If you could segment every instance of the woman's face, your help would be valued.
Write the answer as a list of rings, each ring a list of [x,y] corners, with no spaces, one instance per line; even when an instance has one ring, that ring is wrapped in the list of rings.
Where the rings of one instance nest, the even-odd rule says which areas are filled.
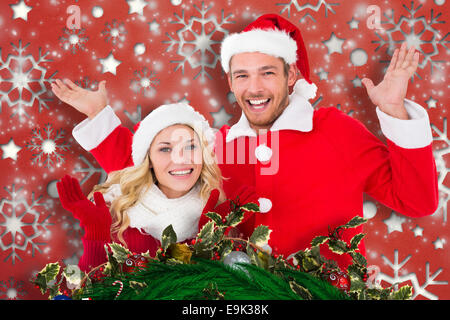
[[[176,124],[166,128],[158,133],[151,144],[149,152],[151,164],[155,174],[159,189],[169,198],[177,198],[186,194],[196,183],[201,173],[203,161],[202,150],[199,138],[192,128],[185,125],[180,125]]]

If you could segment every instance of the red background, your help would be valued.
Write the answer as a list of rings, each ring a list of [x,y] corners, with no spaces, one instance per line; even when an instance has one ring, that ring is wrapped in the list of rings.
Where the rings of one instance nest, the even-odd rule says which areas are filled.
[[[84,87],[96,89],[99,81],[107,79],[109,102],[125,125],[131,127],[158,105],[184,99],[205,115],[212,125],[234,124],[240,116],[239,106],[234,102],[218,60],[220,42],[225,34],[239,31],[258,16],[265,13],[279,13],[300,27],[309,55],[312,82],[318,85],[318,95],[313,101],[314,108],[335,106],[364,123],[371,131],[383,140],[375,110],[358,78],[370,77],[376,84],[380,81],[394,48],[404,41],[414,45],[422,53],[419,67],[409,87],[407,97],[424,106],[429,114],[433,131],[436,163],[439,171],[440,204],[436,214],[418,220],[404,217],[366,197],[365,215],[370,218],[365,230],[369,264],[379,266],[382,285],[397,282],[413,284],[415,299],[449,299],[450,249],[447,215],[448,185],[448,148],[447,117],[448,23],[449,4],[444,0],[408,1],[370,1],[379,10],[380,24],[376,26],[376,11],[367,12],[368,4],[364,1],[274,0],[260,1],[116,0],[76,1],[52,0],[38,1],[9,0],[0,2],[0,73],[1,81],[0,144],[2,148],[0,190],[0,299],[42,299],[40,294],[28,280],[47,263],[59,260],[67,264],[76,264],[82,252],[79,224],[60,206],[54,183],[66,173],[79,178],[86,193],[106,177],[93,157],[81,148],[71,136],[71,129],[85,117],[52,95],[49,83],[56,78],[69,78]],[[66,11],[70,5],[78,6],[81,13],[80,29],[67,30],[66,23],[71,14]],[[100,59],[105,59],[110,53],[121,62],[113,72],[104,72]],[[21,2],[32,8],[26,13],[18,9]],[[135,50],[137,42],[145,46],[144,53]],[[341,39],[341,43],[328,42],[334,37]],[[9,148],[14,144],[20,151]],[[390,217],[400,219],[396,224]]]

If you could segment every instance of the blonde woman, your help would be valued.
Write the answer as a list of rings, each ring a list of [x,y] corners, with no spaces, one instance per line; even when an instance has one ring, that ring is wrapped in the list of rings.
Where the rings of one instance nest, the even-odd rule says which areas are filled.
[[[214,133],[205,118],[187,104],[180,103],[159,106],[140,122],[132,141],[132,165],[120,170],[111,172],[106,182],[94,187],[89,197],[93,197],[95,204],[84,196],[77,180],[67,175],[56,185],[63,207],[72,212],[75,218],[79,219],[85,233],[82,239],[84,251],[79,263],[80,268],[85,271],[106,261],[104,244],[118,240],[133,252],[140,253],[148,250],[152,256],[159,247],[162,231],[171,224],[177,235],[177,240],[181,242],[194,238],[201,227],[208,219],[201,212],[215,211],[225,215],[229,209],[229,204],[226,200],[221,187],[222,177],[213,153]],[[247,187],[242,187],[238,193],[241,203],[256,202],[256,194]]]

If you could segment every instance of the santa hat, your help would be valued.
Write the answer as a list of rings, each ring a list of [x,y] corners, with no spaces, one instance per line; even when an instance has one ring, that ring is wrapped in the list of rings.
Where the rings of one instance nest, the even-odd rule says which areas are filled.
[[[193,109],[190,105],[183,103],[171,104],[163,105],[155,109],[134,127],[135,131],[132,143],[132,157],[134,165],[136,166],[142,163],[148,153],[151,144],[157,134],[162,130],[172,125],[179,124],[189,125],[197,134],[202,135],[207,141],[208,146],[212,149],[214,144],[215,134],[213,130],[209,125],[208,121],[198,112]]]
[[[301,81],[294,89],[298,88],[303,96],[308,99],[314,98],[317,87],[310,79],[310,73],[307,53],[300,30],[293,24],[279,15],[273,14],[264,14],[244,28],[242,32],[229,35],[224,38],[221,47],[221,62],[223,70],[228,74],[231,59],[235,54],[249,52],[258,52],[263,53],[277,57],[283,58],[286,63],[290,64],[295,63],[303,77],[307,81]]]

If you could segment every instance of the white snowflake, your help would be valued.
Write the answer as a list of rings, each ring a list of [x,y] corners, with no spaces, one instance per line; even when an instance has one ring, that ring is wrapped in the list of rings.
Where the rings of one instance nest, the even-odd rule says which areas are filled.
[[[34,258],[35,251],[42,252],[40,248],[47,244],[42,242],[35,242],[45,231],[49,231],[47,226],[54,225],[46,220],[50,219],[50,214],[42,218],[45,214],[41,214],[35,209],[40,206],[45,207],[45,205],[39,202],[43,196],[41,196],[36,199],[33,191],[32,196],[31,205],[26,201],[24,192],[22,192],[23,186],[16,191],[14,183],[11,187],[4,188],[10,197],[0,199],[0,230],[2,230],[0,234],[0,248],[3,252],[11,250],[10,254],[3,260],[5,262],[11,259],[13,265],[17,259],[23,261],[19,254],[20,251],[26,251],[30,246],[32,250],[32,255]]]
[[[132,112],[125,110],[124,111],[125,114],[131,122],[135,125],[142,120],[142,106],[137,104],[136,111]]]
[[[184,25],[176,32],[178,39],[175,39],[166,33],[170,40],[162,42],[170,44],[166,51],[168,51],[177,46],[177,54],[182,57],[182,60],[170,61],[177,64],[175,71],[181,68],[183,75],[186,63],[188,63],[192,69],[200,68],[200,71],[193,77],[195,79],[200,76],[202,82],[206,81],[205,76],[211,79],[211,75],[207,72],[206,68],[214,69],[220,58],[220,54],[215,52],[212,46],[221,43],[223,37],[228,35],[229,31],[222,27],[226,24],[235,23],[229,20],[232,14],[224,16],[224,10],[221,11],[221,18],[220,23],[215,15],[211,15],[207,16],[208,11],[211,9],[212,5],[206,8],[203,1],[200,8],[194,5],[195,9],[200,13],[200,17],[190,16],[188,21],[185,20],[184,9],[180,18],[175,12],[176,21],[172,21],[171,23]],[[201,26],[201,30],[198,30],[193,27],[196,26]],[[219,39],[218,35],[221,35]]]
[[[107,42],[111,41],[112,45],[116,45],[120,42],[124,42],[126,37],[124,36],[128,33],[127,32],[124,26],[124,23],[120,23],[115,19],[113,19],[111,23],[106,22],[105,24],[106,28],[100,33],[105,37],[105,41]]]
[[[14,277],[10,277],[7,281],[0,281],[0,299],[3,300],[21,300],[27,293],[24,289],[24,281],[16,281],[15,282]]]
[[[141,71],[134,71],[135,78],[131,80],[131,84],[130,87],[133,91],[137,93],[143,91],[145,97],[152,97],[156,94],[155,86],[159,84],[159,80],[154,76],[156,75],[153,71],[149,71],[148,67],[143,67]]]
[[[414,1],[411,1],[411,9],[404,5],[403,6],[409,14],[407,16],[403,15],[396,22],[394,18],[394,10],[391,9],[383,14],[387,20],[380,23],[393,26],[391,28],[385,29],[380,33],[386,34],[388,39],[386,41],[378,32],[374,32],[381,41],[371,41],[380,45],[374,50],[376,51],[385,45],[388,45],[386,52],[391,56],[398,44],[406,41],[409,46],[414,46],[424,57],[417,67],[424,69],[429,63],[431,68],[431,74],[433,74],[433,70],[439,63],[443,63],[446,61],[438,60],[434,60],[433,57],[439,55],[439,50],[438,45],[442,46],[448,50],[447,45],[450,41],[445,39],[449,36],[449,32],[442,38],[441,31],[435,28],[434,25],[446,23],[443,21],[438,21],[442,13],[435,15],[432,8],[430,12],[430,18],[426,19],[425,15],[416,16],[417,12],[421,9],[421,5],[414,9]],[[402,34],[403,38],[400,39],[395,35]],[[411,31],[408,33],[404,31],[405,28]],[[391,61],[384,61],[383,62],[388,63]],[[428,50],[432,47],[432,51]],[[394,38],[399,39],[394,41]]]
[[[310,4],[309,2],[303,5],[299,5],[298,0],[292,0],[288,3],[278,3],[275,5],[284,7],[281,9],[280,14],[283,14],[286,10],[288,14],[288,17],[290,17],[291,9],[292,4],[297,11],[298,12],[300,12],[306,9],[310,9],[316,12],[319,11],[322,6],[324,6],[325,10],[325,16],[328,17],[328,11],[330,11],[334,14],[336,13],[332,7],[333,6],[337,6],[340,4],[338,3],[328,3],[328,2],[324,0],[320,0],[314,5]],[[314,20],[312,17],[311,18]]]
[[[375,281],[378,282],[384,281],[392,285],[396,285],[393,287],[398,290],[398,285],[408,281],[410,281],[413,288],[413,294],[412,299],[414,299],[418,296],[421,295],[426,298],[432,300],[437,300],[438,296],[426,290],[428,286],[435,285],[446,285],[449,283],[446,281],[435,281],[435,279],[443,270],[443,268],[440,268],[432,274],[430,274],[430,265],[428,261],[426,264],[426,271],[425,275],[426,279],[422,286],[420,284],[416,274],[412,272],[401,272],[404,274],[400,274],[402,269],[412,256],[413,255],[409,255],[399,263],[399,254],[398,250],[394,250],[394,262],[391,262],[385,255],[380,255],[385,262],[393,271],[394,275],[390,276],[386,274],[381,272],[376,276]]]
[[[63,28],[64,35],[60,37],[59,38],[60,44],[63,49],[67,51],[71,50],[70,51],[74,54],[78,51],[76,50],[82,51],[86,49],[86,48],[84,44],[88,39],[89,38],[82,35],[86,32],[84,28],[78,29],[72,28],[74,29],[69,29],[65,27],[66,28]]]
[[[55,163],[59,165],[64,162],[64,158],[61,151],[65,151],[69,149],[70,144],[63,141],[64,136],[65,132],[63,129],[55,130],[53,129],[51,124],[47,124],[42,131],[36,128],[32,130],[32,136],[31,141],[27,142],[27,148],[38,151],[37,153],[33,154],[32,163],[41,162],[45,164],[46,168],[52,168]]]
[[[3,100],[10,107],[15,109],[11,116],[12,117],[18,114],[23,121],[22,115],[30,117],[25,110],[26,107],[31,108],[37,100],[40,113],[43,106],[49,110],[47,103],[50,99],[41,97],[47,90],[45,84],[51,81],[56,72],[46,78],[47,69],[40,65],[41,63],[52,61],[46,58],[49,52],[42,54],[42,49],[39,47],[39,56],[37,60],[30,54],[26,56],[24,53],[30,42],[23,47],[20,39],[18,47],[11,43],[16,54],[9,54],[4,62],[0,47],[0,71],[6,68],[6,72],[0,74],[0,82],[4,84],[0,90],[0,113]],[[17,99],[13,100],[16,95]],[[27,99],[28,95],[31,98]]]
[[[95,167],[87,158],[82,155],[78,156],[81,160],[83,162],[87,165],[87,167],[83,167],[78,164],[75,164],[75,169],[74,167],[73,173],[79,173],[77,172],[86,173],[86,176],[80,181],[80,185],[82,185],[88,180],[96,173],[100,173],[100,177],[96,184],[98,184],[102,183],[106,180],[107,174],[103,169],[99,167]]]
[[[433,138],[433,140],[438,141],[442,141],[446,143],[446,147],[433,151],[435,159],[437,171],[439,173],[438,180],[439,193],[440,193],[439,199],[439,203],[438,208],[436,212],[443,212],[443,223],[447,223],[447,201],[449,200],[450,190],[444,183],[445,179],[447,175],[450,171],[446,166],[445,157],[450,151],[450,142],[447,136],[447,119],[443,119],[443,131],[439,130],[434,124],[431,124],[431,128],[436,132],[438,136]]]

